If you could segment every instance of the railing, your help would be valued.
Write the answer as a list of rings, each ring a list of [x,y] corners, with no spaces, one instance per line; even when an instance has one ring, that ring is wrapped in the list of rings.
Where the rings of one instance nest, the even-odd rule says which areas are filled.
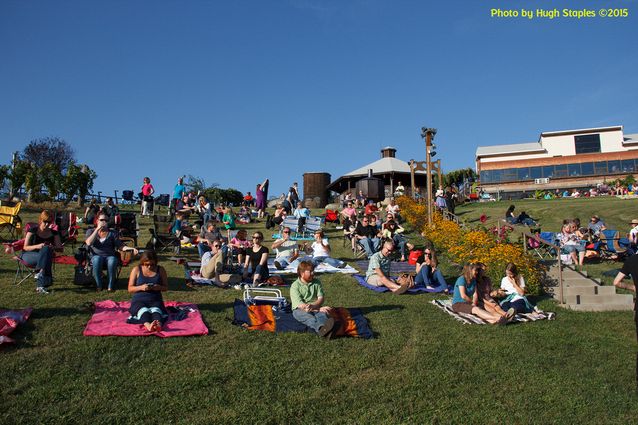
[[[444,219],[450,221],[451,221],[459,225],[461,225],[462,224],[460,218],[456,215],[450,212],[446,209],[442,209],[441,211]]]
[[[529,247],[529,243],[530,239],[531,239],[539,243],[539,246],[544,245],[555,250],[557,258],[558,270],[559,296],[559,300],[560,304],[564,304],[564,298],[562,270],[562,264],[560,256],[561,251],[560,247],[554,244],[547,242],[542,239],[537,235],[534,235],[528,232],[522,232],[522,235],[524,251],[527,252]]]

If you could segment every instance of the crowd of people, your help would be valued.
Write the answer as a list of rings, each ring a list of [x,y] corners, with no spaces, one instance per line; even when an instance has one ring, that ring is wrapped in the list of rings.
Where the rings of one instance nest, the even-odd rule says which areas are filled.
[[[324,305],[325,295],[320,281],[313,273],[320,263],[343,269],[348,263],[331,255],[332,249],[323,229],[315,230],[312,243],[299,244],[291,238],[291,229],[285,226],[269,248],[263,244],[265,235],[260,231],[253,231],[250,237],[242,224],[255,220],[264,220],[267,228],[281,224],[288,214],[302,222],[310,217],[310,212],[299,200],[296,182],[269,215],[265,202],[269,183],[267,179],[256,187],[255,197],[249,192],[245,196],[238,216],[230,205],[214,205],[203,196],[187,192],[181,177],[175,187],[170,207],[175,217],[170,229],[183,243],[197,240],[197,251],[201,260],[200,275],[222,287],[234,286],[238,289],[263,285],[270,279],[268,260],[272,249],[275,269],[294,269],[298,276],[291,288],[293,315],[321,335],[331,337],[335,324],[329,315],[331,308]],[[369,285],[388,288],[392,293],[399,295],[418,285],[433,291],[452,294],[452,309],[460,313],[471,313],[493,324],[509,323],[515,314],[534,311],[534,307],[526,297],[524,280],[513,263],[507,265],[499,289],[495,290],[485,272],[486,266],[480,263],[466,265],[454,285],[449,285],[439,267],[434,247],[427,247],[416,260],[414,280],[399,281],[391,276],[392,261],[405,262],[414,245],[407,239],[402,223],[401,210],[393,197],[386,206],[364,198],[350,199],[346,196],[339,217],[342,221],[344,236],[350,240],[353,251],[363,253],[369,259],[364,281]],[[108,197],[103,207],[93,201],[87,206],[83,219],[89,227],[84,243],[92,250],[91,265],[97,290],[115,291],[118,257],[126,250],[138,255],[138,249],[123,244],[113,226],[119,208]],[[161,329],[167,317],[161,294],[168,289],[166,271],[158,263],[157,253],[146,249],[141,255],[139,265],[130,271],[128,290],[133,296],[130,322],[143,324],[151,333]],[[51,225],[51,214],[44,210],[40,216],[38,226],[27,233],[24,248],[23,259],[35,268],[38,293],[46,293],[53,281],[52,270],[53,250],[62,248],[59,237]],[[577,219],[565,221],[559,237],[561,248],[578,264],[582,264],[585,250],[582,241],[595,236],[606,228],[599,216],[593,216],[586,229],[582,228]],[[524,212],[516,216],[513,204],[505,215],[510,223],[534,224]],[[635,246],[638,238],[638,220],[633,220],[630,235]],[[142,205],[141,215],[149,212],[149,205]],[[151,186],[142,190],[152,195],[154,191]],[[150,179],[144,178],[144,185],[150,185]],[[249,217],[248,221],[240,219],[241,214]],[[446,203],[445,208],[453,211],[453,207]],[[106,270],[106,282],[101,274]]]

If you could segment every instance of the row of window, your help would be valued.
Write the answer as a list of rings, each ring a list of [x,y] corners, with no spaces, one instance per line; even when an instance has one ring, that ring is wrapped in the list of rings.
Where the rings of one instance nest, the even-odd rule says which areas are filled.
[[[627,160],[616,160],[554,165],[531,167],[514,168],[498,170],[489,170],[480,172],[480,181],[482,184],[510,182],[533,180],[539,178],[554,178],[588,176],[605,175],[609,174],[638,172],[638,159],[629,159]]]

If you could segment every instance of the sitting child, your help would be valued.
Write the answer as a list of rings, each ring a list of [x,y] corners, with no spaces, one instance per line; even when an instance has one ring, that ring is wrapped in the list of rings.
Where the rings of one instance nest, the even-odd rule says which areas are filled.
[[[334,319],[328,316],[332,309],[331,307],[323,306],[324,298],[323,288],[320,281],[314,278],[314,267],[312,263],[308,261],[302,261],[299,265],[297,271],[299,278],[292,283],[290,290],[291,303],[293,317],[298,321],[313,329],[319,336],[331,338],[333,330],[336,328]]]
[[[247,240],[247,233],[245,229],[241,229],[237,232],[236,236],[231,239],[229,243],[233,254],[237,255],[239,264],[243,264],[244,262],[247,251],[246,250],[252,247],[252,243]]]
[[[182,213],[176,213],[176,218],[171,229],[171,233],[178,237],[182,244],[187,244],[192,242],[187,234],[188,224],[185,220],[185,215]]]
[[[247,224],[251,222],[251,212],[250,208],[244,205],[240,209],[238,215],[238,221],[243,224]]]
[[[516,265],[510,262],[506,267],[506,275],[501,282],[501,290],[506,298],[501,303],[501,307],[504,309],[514,308],[517,313],[529,313],[537,309],[528,300],[525,295],[525,282],[522,275],[520,275],[516,266]]]

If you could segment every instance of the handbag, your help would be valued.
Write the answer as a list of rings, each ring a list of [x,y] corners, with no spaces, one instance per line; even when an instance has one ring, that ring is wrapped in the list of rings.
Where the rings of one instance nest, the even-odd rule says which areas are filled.
[[[73,282],[75,285],[86,286],[90,286],[95,284],[94,281],[91,268],[81,265],[75,266],[74,274],[74,278]]]
[[[403,273],[397,278],[396,283],[401,286],[403,286],[407,283],[408,288],[410,288],[414,287],[414,276],[408,273]]]

